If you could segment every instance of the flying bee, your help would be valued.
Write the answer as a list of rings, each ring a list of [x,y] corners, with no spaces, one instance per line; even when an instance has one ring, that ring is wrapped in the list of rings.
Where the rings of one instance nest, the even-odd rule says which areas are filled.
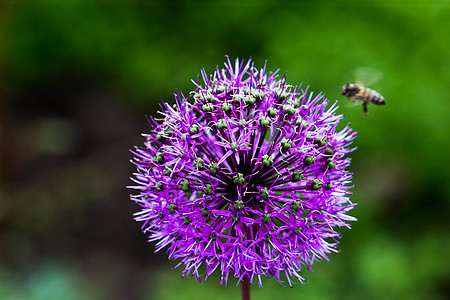
[[[365,88],[365,87],[357,83],[346,83],[342,88],[342,95],[343,95],[355,101],[359,100],[363,102],[363,110],[366,115],[368,111],[368,104],[371,103],[378,105],[384,105],[385,101],[384,97],[376,91],[369,88]]]
[[[363,101],[363,110],[366,115],[368,111],[368,104],[371,103],[378,105],[383,105],[386,103],[384,98],[381,94],[374,90],[366,87],[362,84],[358,83],[346,83],[342,88],[342,95],[345,96],[354,101]],[[365,68],[360,68],[354,71],[360,79],[362,74],[372,73],[376,72],[376,70]],[[372,76],[372,82],[380,78],[382,73],[378,71],[377,76]]]

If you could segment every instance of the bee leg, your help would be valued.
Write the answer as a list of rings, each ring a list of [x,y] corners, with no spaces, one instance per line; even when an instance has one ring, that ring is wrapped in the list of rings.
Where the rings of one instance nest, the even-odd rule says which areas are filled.
[[[366,116],[368,113],[368,102],[363,102],[363,110]]]

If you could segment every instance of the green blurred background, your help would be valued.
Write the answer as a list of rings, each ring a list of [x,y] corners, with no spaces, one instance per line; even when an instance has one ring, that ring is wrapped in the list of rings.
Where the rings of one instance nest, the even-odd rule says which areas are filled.
[[[154,245],[146,243],[139,224],[132,220],[132,213],[138,210],[125,187],[133,170],[128,149],[143,142],[140,133],[150,131],[144,115],[155,114],[161,98],[171,102],[177,89],[187,93],[194,88],[192,81],[203,67],[209,72],[222,65],[227,53],[232,59],[252,57],[258,68],[267,60],[269,70],[280,69],[291,84],[303,83],[316,92],[324,91],[329,99],[339,101],[340,111],[359,133],[351,169],[354,173],[353,201],[359,203],[353,213],[358,219],[351,230],[343,230],[339,254],[330,255],[331,261],[316,264],[313,271],[304,271],[307,283],[291,289],[271,280],[265,280],[263,289],[252,287],[253,299],[450,299],[450,168],[447,154],[450,150],[449,134],[450,82],[450,0],[386,1],[279,1],[273,0],[243,1],[129,1],[123,0],[5,1],[0,7],[0,299],[212,299],[240,299],[240,291],[233,280],[227,287],[220,287],[216,277],[200,284],[194,279],[180,278],[181,270],[170,270],[176,263],[167,261],[165,253],[153,254]],[[372,86],[386,97],[387,106],[370,106],[368,116],[340,95],[336,87],[355,80],[353,71],[362,66],[383,71],[384,77]]]

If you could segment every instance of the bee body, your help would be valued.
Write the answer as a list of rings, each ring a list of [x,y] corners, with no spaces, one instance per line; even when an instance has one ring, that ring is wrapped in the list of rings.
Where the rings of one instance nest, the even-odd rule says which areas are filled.
[[[354,100],[355,101],[363,101],[363,109],[365,113],[367,113],[367,109],[369,102],[378,105],[384,105],[385,101],[384,97],[376,91],[356,83],[346,83],[342,88],[342,95]]]

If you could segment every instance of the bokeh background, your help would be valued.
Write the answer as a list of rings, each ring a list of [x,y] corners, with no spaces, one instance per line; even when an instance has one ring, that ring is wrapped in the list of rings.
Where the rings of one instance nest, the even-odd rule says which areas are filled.
[[[227,53],[232,59],[252,57],[258,68],[267,60],[268,69],[285,72],[289,83],[309,85],[311,90],[326,93],[327,98],[339,101],[340,111],[359,133],[351,169],[354,173],[353,201],[359,203],[353,213],[358,219],[351,230],[343,230],[339,254],[330,255],[331,261],[316,264],[313,271],[304,271],[307,283],[291,289],[271,280],[265,280],[263,289],[252,287],[254,299],[448,299],[450,295],[450,166],[449,162],[450,64],[450,0],[278,1],[274,0],[170,1],[82,0],[15,1],[3,0],[0,7],[0,299],[212,299],[240,299],[240,290],[233,281],[226,287],[220,287],[215,277],[199,284],[194,278],[180,278],[181,270],[170,270],[176,263],[167,261],[165,253],[153,254],[154,245],[148,243],[131,215],[139,208],[128,199],[131,191],[126,189],[133,169],[128,149],[143,142],[140,133],[150,131],[144,115],[155,114],[161,99],[171,102],[175,91],[188,92],[194,88],[191,79],[196,78],[202,68],[209,72],[222,65]],[[372,86],[386,97],[387,106],[370,106],[368,116],[340,95],[338,89],[343,83],[355,81],[354,70],[361,67],[370,67],[381,71],[384,76]]]

